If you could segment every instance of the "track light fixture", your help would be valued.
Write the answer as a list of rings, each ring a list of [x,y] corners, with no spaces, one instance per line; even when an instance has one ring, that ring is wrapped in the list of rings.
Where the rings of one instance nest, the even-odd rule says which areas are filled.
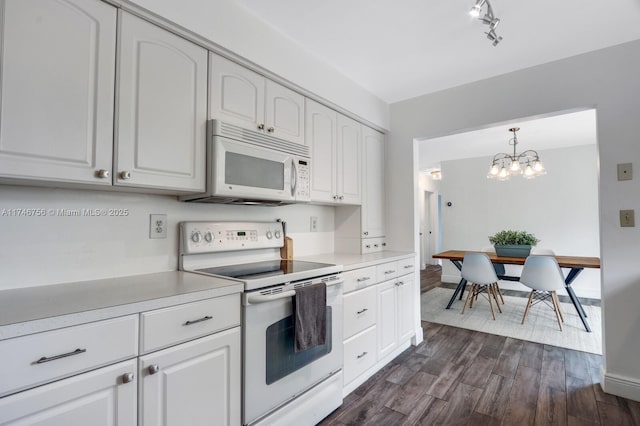
[[[489,0],[476,0],[476,2],[469,12],[472,17],[477,18],[482,22],[489,26],[489,30],[485,33],[487,37],[492,43],[494,47],[498,45],[503,38],[497,35],[495,31],[496,28],[500,22],[500,20],[494,16],[493,10]],[[481,19],[480,17],[482,9],[486,4],[486,11],[485,15]]]

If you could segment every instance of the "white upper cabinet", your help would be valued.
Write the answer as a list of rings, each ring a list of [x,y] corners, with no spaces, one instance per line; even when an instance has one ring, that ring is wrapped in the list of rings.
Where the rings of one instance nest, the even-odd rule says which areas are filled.
[[[117,129],[115,146],[114,185],[144,187],[196,192],[205,190],[205,183],[207,55],[206,50],[184,39],[125,12],[121,12],[120,35],[119,39],[120,55],[118,79]]]
[[[361,179],[360,175],[361,159],[361,128],[360,124],[314,101],[307,99],[305,109],[306,121],[305,125],[306,131],[305,141],[310,146],[311,154],[311,201],[335,204],[361,204]]]
[[[346,204],[360,204],[362,194],[361,175],[362,153],[362,144],[361,139],[362,131],[361,126],[358,122],[338,113],[337,127],[338,131],[337,142],[337,168],[338,172],[337,185],[337,193],[339,201]]]
[[[363,151],[364,149],[363,180],[362,209],[361,208],[362,222],[362,238],[368,238],[385,237],[384,221],[385,217],[384,213],[385,189],[384,156],[385,148],[384,139],[384,135],[370,128],[363,126]]]
[[[311,201],[331,203],[335,201],[336,193],[336,179],[337,175],[336,168],[337,128],[337,112],[311,100],[307,98],[305,107],[306,111],[306,134],[305,141],[309,145],[311,153]]]
[[[96,0],[16,0],[0,2],[1,27],[0,118],[0,177],[68,182],[78,182],[111,185],[110,173],[112,166],[113,120],[116,31],[116,8]]]
[[[270,135],[299,144],[304,144],[304,100],[303,96],[217,54],[210,53],[210,80],[209,85],[210,107],[210,118],[223,120],[254,131],[262,131]]]

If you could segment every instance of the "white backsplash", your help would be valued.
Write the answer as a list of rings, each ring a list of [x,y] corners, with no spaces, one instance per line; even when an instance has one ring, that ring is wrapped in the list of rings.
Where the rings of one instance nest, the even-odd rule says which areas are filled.
[[[334,246],[334,208],[325,206],[297,205],[278,207],[232,206],[212,204],[201,204],[178,202],[175,196],[168,196],[85,190],[76,190],[0,185],[0,289],[6,289],[168,271],[177,269],[178,222],[189,220],[212,220],[216,221],[257,220],[271,221],[280,218],[287,222],[287,231],[294,240],[294,256],[300,256],[331,252]],[[168,214],[168,231],[166,239],[149,239],[149,214]],[[318,217],[318,232],[310,232],[310,216]],[[41,216],[27,216],[19,209],[38,209]],[[87,216],[83,209],[98,209],[100,216]],[[124,216],[110,216],[108,212],[121,213],[124,208],[129,212]],[[78,212],[79,216],[61,215],[60,208],[72,214]],[[105,216],[100,210],[107,210]]]

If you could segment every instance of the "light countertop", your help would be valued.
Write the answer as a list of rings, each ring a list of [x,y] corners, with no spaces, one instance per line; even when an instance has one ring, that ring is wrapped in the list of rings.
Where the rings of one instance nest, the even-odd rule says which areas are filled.
[[[233,281],[177,271],[150,274],[43,286],[4,290],[0,291],[0,340],[68,326],[146,311],[204,299],[242,292],[243,284]]]
[[[380,252],[363,254],[345,253],[329,253],[307,256],[296,258],[298,260],[318,262],[329,263],[338,265],[342,265],[345,271],[371,266],[382,262],[389,261],[389,262],[410,257],[416,254],[412,252],[392,251],[384,251]]]

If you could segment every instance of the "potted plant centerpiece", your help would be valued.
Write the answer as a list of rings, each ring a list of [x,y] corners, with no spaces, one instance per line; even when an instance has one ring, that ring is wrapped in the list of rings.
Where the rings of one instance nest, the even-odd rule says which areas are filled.
[[[525,257],[529,256],[532,246],[535,246],[539,241],[534,235],[526,231],[502,230],[491,236],[489,238],[490,243],[494,245],[497,255],[507,257]]]

